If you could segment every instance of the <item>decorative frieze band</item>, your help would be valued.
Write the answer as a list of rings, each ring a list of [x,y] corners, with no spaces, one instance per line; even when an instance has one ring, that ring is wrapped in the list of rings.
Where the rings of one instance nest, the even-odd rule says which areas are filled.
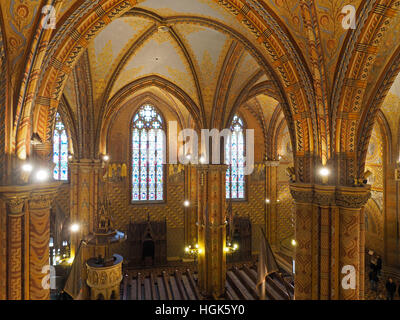
[[[292,184],[290,186],[291,194],[297,204],[316,204],[320,206],[335,206],[347,208],[362,208],[367,202],[371,195],[370,187],[341,187],[318,185]]]

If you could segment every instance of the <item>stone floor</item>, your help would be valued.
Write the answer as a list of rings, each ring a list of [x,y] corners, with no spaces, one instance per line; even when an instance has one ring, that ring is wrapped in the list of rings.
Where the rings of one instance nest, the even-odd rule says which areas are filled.
[[[366,268],[365,290],[365,300],[386,300],[386,290],[385,285],[388,278],[388,276],[384,273],[379,277],[378,288],[377,292],[371,290],[370,283],[368,276],[369,270],[370,269]],[[398,294],[398,290],[396,290],[394,300],[400,300],[400,298]],[[399,279],[395,279],[393,278],[397,286],[398,287],[400,283]]]

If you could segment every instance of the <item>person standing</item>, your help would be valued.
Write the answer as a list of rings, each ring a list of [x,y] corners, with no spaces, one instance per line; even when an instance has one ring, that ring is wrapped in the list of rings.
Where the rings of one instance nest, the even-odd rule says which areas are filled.
[[[389,278],[386,283],[386,292],[387,300],[394,300],[394,295],[396,291],[396,284],[394,283],[392,278]]]
[[[370,263],[370,267],[372,271],[377,272],[377,259],[374,257],[372,257]]]
[[[377,275],[377,274],[376,270],[371,270],[369,274],[369,278],[371,286],[371,290],[377,292],[377,287],[379,279]]]
[[[376,269],[379,277],[380,275],[381,277],[382,264],[382,260],[380,256],[377,256],[376,265]]]

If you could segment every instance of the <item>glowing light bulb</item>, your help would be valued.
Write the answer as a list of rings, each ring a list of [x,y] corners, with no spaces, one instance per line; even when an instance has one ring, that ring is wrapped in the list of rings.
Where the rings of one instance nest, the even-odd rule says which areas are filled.
[[[40,182],[46,181],[48,179],[49,175],[48,171],[44,169],[40,169],[36,174],[36,179]]]
[[[297,244],[296,240],[294,239],[293,238],[291,242],[292,246],[296,246]]]
[[[189,207],[190,205],[190,201],[189,200],[185,200],[183,204],[184,204],[185,207]]]
[[[265,201],[268,205],[270,203],[270,199],[266,199]]]
[[[71,232],[75,232],[79,231],[80,227],[79,228],[79,224],[75,223],[76,224],[72,224],[70,228]]]
[[[33,166],[31,164],[27,163],[22,166],[22,170],[25,172],[32,172],[33,168]]]
[[[111,160],[110,159],[109,155],[104,155],[103,158],[103,160],[107,162],[107,161]]]
[[[200,157],[200,162],[201,164],[205,164],[206,162],[206,158],[203,156]]]
[[[329,169],[324,167],[325,168],[321,168],[319,172],[319,173],[322,177],[326,177],[329,176],[330,172],[330,171]]]

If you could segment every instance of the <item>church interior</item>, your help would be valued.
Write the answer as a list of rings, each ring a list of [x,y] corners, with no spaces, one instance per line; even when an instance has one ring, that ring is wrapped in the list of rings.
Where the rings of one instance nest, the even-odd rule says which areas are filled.
[[[400,285],[400,46],[396,40],[400,34],[400,2],[389,0],[77,0],[1,0],[0,11],[0,300],[374,300],[385,293],[384,284],[389,277]],[[370,272],[380,259],[379,287],[374,289]],[[203,131],[229,131],[228,138],[207,139]],[[209,149],[195,147],[207,141]],[[195,133],[196,139],[188,142],[189,133]]]

